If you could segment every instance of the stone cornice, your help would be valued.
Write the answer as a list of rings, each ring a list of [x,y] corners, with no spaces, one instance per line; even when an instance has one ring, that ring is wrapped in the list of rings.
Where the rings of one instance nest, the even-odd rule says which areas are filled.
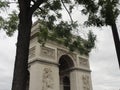
[[[90,72],[91,72],[91,70],[83,68],[73,67],[71,68],[70,68],[66,70],[63,71],[63,74],[65,72],[69,72],[77,70],[77,71]]]
[[[39,58],[34,58],[36,59],[33,59],[28,62],[28,66],[32,65],[30,64],[38,63],[51,64],[57,66],[59,66],[59,64],[54,62],[44,60]]]

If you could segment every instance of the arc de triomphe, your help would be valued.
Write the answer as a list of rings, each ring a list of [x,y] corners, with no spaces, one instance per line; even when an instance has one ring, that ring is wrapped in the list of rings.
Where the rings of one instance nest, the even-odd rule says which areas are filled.
[[[88,56],[80,55],[77,51],[71,52],[64,46],[55,42],[51,41],[47,41],[44,47],[38,41],[38,37],[37,39],[36,34],[39,30],[38,27],[38,23],[37,23],[32,27],[31,36],[30,46],[29,57],[29,71],[30,75],[29,86],[29,90],[92,90],[91,72],[90,70]]]

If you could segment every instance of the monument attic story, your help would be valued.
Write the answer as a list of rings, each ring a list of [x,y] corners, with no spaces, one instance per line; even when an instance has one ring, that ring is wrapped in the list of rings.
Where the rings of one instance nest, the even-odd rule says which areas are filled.
[[[38,22],[34,24],[31,31],[31,37],[29,55],[29,61],[28,59],[29,65],[30,78],[29,83],[29,90],[92,90],[91,72],[89,64],[88,55],[83,55],[79,53],[80,52],[76,50],[72,52],[71,52],[68,47],[67,47],[62,43],[60,44],[59,42],[52,40],[48,39],[44,45],[43,47],[38,41],[39,39],[37,35],[39,34],[37,34],[39,31],[39,24]]]
[[[88,38],[85,39],[79,36],[74,35],[70,32],[72,31],[68,29],[70,28],[65,29],[67,28],[61,28],[64,30],[60,30],[60,29],[59,26],[57,27],[56,25],[53,30],[48,29],[50,28],[44,28],[47,27],[43,24],[42,24],[38,21],[34,23],[32,30],[33,31],[32,34],[34,35],[31,35],[31,38],[34,38],[35,35],[35,37],[38,36],[38,40],[41,44],[45,44],[47,39],[49,41],[54,41],[54,43],[60,44],[66,47],[71,51],[75,51],[75,50],[79,52],[80,54],[87,55],[88,57],[90,50],[91,52],[91,50],[95,45],[96,36],[90,31],[87,35],[88,35]],[[65,25],[61,26],[64,27],[64,26]],[[71,26],[70,29],[72,29]],[[68,25],[67,27],[69,27]],[[58,28],[59,28],[58,30],[57,28]]]

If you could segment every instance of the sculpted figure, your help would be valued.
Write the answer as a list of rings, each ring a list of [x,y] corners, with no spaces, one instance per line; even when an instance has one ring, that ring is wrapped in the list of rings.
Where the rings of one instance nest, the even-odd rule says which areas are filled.
[[[43,85],[42,90],[52,90],[53,86],[53,81],[52,74],[52,70],[49,68],[45,68],[43,72]]]

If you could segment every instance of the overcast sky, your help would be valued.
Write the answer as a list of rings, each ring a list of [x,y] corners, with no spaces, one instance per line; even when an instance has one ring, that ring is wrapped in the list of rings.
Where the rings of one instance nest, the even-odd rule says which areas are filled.
[[[110,28],[102,28],[106,30],[99,29],[95,31],[95,33],[97,36],[96,48],[92,50],[91,54],[90,55],[90,64],[92,72],[92,76],[93,90],[119,90],[120,88],[120,71],[118,66],[118,62],[116,56],[115,50],[113,42],[112,35]],[[10,90],[11,88],[11,84],[13,72],[13,68],[15,53],[16,33],[14,36],[10,38],[6,36],[4,32],[0,31],[0,90]]]
[[[92,73],[93,86],[93,90],[119,90],[120,88],[120,70],[119,68],[117,59],[115,50],[113,41],[112,34],[110,28],[106,29],[107,28],[103,28],[106,30],[98,31],[94,32],[97,34],[97,40],[98,38],[96,45],[96,49],[93,49],[91,53],[90,54],[90,64],[92,71],[91,75]]]
[[[120,88],[120,70],[118,64],[118,63],[114,46],[112,35],[110,27],[105,27],[100,29],[98,28],[94,28],[94,33],[97,35],[96,48],[94,48],[90,54],[90,59],[89,57],[91,69],[92,70],[91,75],[92,73],[92,78],[93,90],[119,90]],[[0,31],[0,90],[11,90],[12,78],[13,74],[14,60],[16,48],[15,44],[17,40],[16,41],[17,34],[16,34],[12,37],[7,37],[5,33],[2,31]],[[84,20],[86,18],[78,18],[74,12],[73,18],[74,17],[76,17],[80,22]],[[118,26],[118,30],[120,30],[120,21],[119,19],[117,23]],[[66,16],[65,16],[63,17],[68,17]],[[92,27],[91,29],[93,29]]]

